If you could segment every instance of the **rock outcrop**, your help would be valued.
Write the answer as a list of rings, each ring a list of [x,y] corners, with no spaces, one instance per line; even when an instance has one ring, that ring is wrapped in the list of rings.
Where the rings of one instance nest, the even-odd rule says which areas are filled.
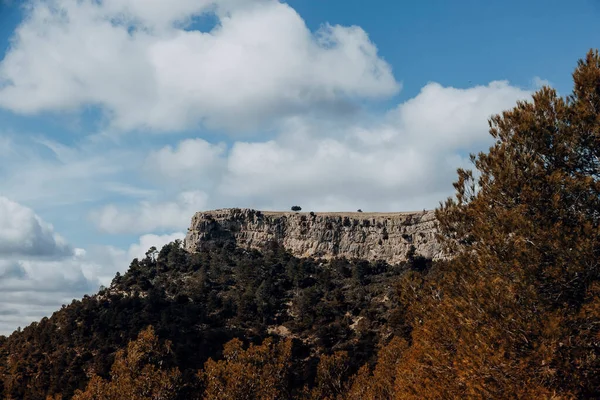
[[[442,258],[441,247],[436,239],[437,223],[434,211],[398,213],[320,213],[266,212],[249,209],[234,208],[200,212],[194,215],[184,243],[186,250],[193,252],[208,242],[232,242],[240,247],[250,249],[259,249],[272,240],[281,244],[294,255],[298,257],[319,257],[326,258],[341,257],[371,260],[380,259],[392,264],[404,261],[411,245],[415,246],[417,254],[434,259]]]

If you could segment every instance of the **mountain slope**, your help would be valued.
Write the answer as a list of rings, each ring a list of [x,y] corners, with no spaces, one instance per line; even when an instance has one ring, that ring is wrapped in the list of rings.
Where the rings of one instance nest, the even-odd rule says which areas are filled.
[[[186,252],[180,242],[174,242],[140,260],[134,260],[126,274],[115,278],[111,286],[97,294],[72,303],[53,315],[10,336],[1,346],[4,397],[24,399],[44,399],[46,395],[60,393],[68,399],[76,389],[83,389],[92,373],[107,377],[117,349],[122,348],[148,325],[154,326],[158,338],[172,341],[173,356],[165,362],[182,370],[190,391],[181,391],[187,396],[196,391],[194,375],[209,357],[218,357],[224,344],[235,336],[251,342],[260,342],[269,336],[294,338],[295,362],[299,363],[297,380],[299,386],[314,379],[317,355],[338,350],[350,350],[353,371],[372,358],[378,344],[403,329],[393,285],[394,279],[405,271],[408,265],[391,266],[383,262],[350,261],[343,259],[321,260],[295,258],[275,243],[262,252],[244,250],[228,245],[215,245],[193,254]]]

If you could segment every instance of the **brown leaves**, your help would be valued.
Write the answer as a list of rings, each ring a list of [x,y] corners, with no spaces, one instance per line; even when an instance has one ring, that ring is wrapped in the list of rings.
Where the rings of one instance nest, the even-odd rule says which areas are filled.
[[[347,352],[338,351],[330,355],[322,355],[317,368],[317,385],[312,391],[310,399],[325,399],[332,400],[340,398],[347,391],[347,381],[349,370],[349,361]]]
[[[408,348],[408,343],[402,338],[394,337],[387,346],[383,347],[378,354],[377,363],[372,374],[366,365],[362,367],[353,378],[352,384],[348,394],[347,399],[363,400],[393,399],[396,391],[395,384],[400,364],[404,361],[403,356]]]
[[[204,399],[218,399],[259,399],[264,400],[286,398],[291,362],[291,340],[284,341],[274,345],[270,339],[265,340],[261,346],[252,345],[244,351],[241,340],[235,339],[226,344],[224,348],[223,360],[219,361],[210,360],[206,362],[203,370],[198,373],[205,386]]]
[[[77,391],[72,399],[77,400],[167,400],[176,398],[180,380],[180,372],[176,369],[165,370],[161,368],[162,360],[169,352],[169,342],[161,346],[151,326],[139,334],[138,339],[129,343],[126,351],[121,350],[117,353],[115,361],[111,369],[111,377],[110,382],[95,375],[90,379],[85,392]]]
[[[600,305],[585,295],[599,280],[598,256],[600,252],[600,184],[600,117],[600,58],[597,52],[590,52],[574,72],[575,90],[565,102],[551,88],[544,88],[534,94],[531,102],[519,102],[516,107],[490,119],[490,132],[496,141],[489,151],[472,158],[478,174],[459,170],[456,199],[449,199],[437,212],[443,238],[456,256],[437,277],[429,277],[444,294],[442,303],[423,297],[426,303],[410,307],[418,310],[418,318],[424,322],[414,327],[412,345],[402,366],[397,387],[402,397],[420,394],[426,397],[519,397],[526,398],[559,396],[591,396],[600,382],[589,383],[590,376],[598,376],[600,350],[591,338],[591,330],[581,328],[594,326],[588,318],[573,319],[573,310],[583,310],[597,320],[596,308]],[[576,371],[580,375],[579,388],[556,377],[567,376]],[[564,343],[574,343],[569,350]]]

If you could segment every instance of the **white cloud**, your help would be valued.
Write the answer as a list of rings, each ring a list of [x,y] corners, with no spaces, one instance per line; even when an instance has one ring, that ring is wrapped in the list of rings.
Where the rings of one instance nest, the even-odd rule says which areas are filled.
[[[6,156],[13,152],[13,145],[12,140],[8,137],[4,136],[0,136],[0,156]]]
[[[66,163],[56,162],[49,160],[33,159],[31,164],[24,165],[20,168],[13,169],[6,174],[6,180],[0,184],[2,188],[14,198],[37,206],[46,205],[57,205],[74,204],[96,199],[103,194],[104,186],[100,183],[107,183],[122,170],[122,165],[115,163],[109,163],[104,159],[97,157],[87,159],[83,158],[79,160]]]
[[[61,291],[44,291],[36,290],[12,291],[0,290],[0,335],[8,335],[14,331],[17,327],[24,327],[35,321],[38,321],[45,316],[48,317],[55,311],[59,310],[63,304],[70,304],[74,298],[80,298],[87,292],[73,291],[67,286]]]
[[[70,304],[73,299],[79,299],[85,294],[94,294],[100,285],[109,286],[117,271],[125,274],[133,258],[143,258],[147,250],[153,246],[160,250],[163,245],[185,237],[185,233],[173,233],[165,235],[143,235],[126,250],[110,246],[92,246],[89,252],[78,248],[71,257],[58,261],[30,260],[26,259],[14,260],[0,260],[0,335],[9,334],[19,326],[23,327],[46,316],[50,315],[64,304]]]
[[[150,4],[138,0],[116,1],[37,0],[32,3],[30,15],[16,30],[13,44],[0,65],[0,106],[19,113],[30,114],[45,111],[76,110],[85,105],[98,105],[106,112],[115,128],[126,130],[146,128],[162,131],[185,129],[202,122],[208,126],[247,130],[292,115],[323,110],[347,110],[353,99],[386,97],[400,90],[388,64],[379,57],[375,46],[360,27],[326,26],[311,34],[300,16],[289,5],[274,1],[202,1],[182,0],[168,3],[154,0]],[[219,17],[219,24],[209,32],[181,30],[174,23],[215,8]],[[129,34],[128,29],[135,23],[143,28]]]
[[[177,21],[181,21],[206,10],[214,1],[208,0],[176,0],[167,2],[160,0],[105,0],[101,3],[107,14],[117,15],[121,15],[123,19],[130,19],[147,27],[154,28],[161,28],[172,24]]]
[[[532,79],[532,83],[534,88],[539,89],[545,86],[553,87],[551,86],[553,86],[551,82],[545,79],[540,78],[540,77],[537,76]]]
[[[74,256],[68,259],[57,261],[22,260],[8,261],[0,261],[0,290],[4,292],[23,292],[27,291],[42,292],[53,292],[70,291],[79,294],[98,288],[95,284],[98,281],[92,277],[87,278],[82,269],[81,260],[78,256]]]
[[[265,3],[270,0],[174,0],[167,2],[160,0],[102,0],[102,7],[105,14],[112,15],[118,15],[121,21],[138,24],[147,29],[156,30],[164,29],[176,25],[180,26],[189,23],[191,18],[207,12],[215,12],[219,15],[225,15],[235,9],[252,7]]]
[[[171,146],[166,146],[159,150],[150,153],[145,162],[145,168],[152,177],[159,180],[165,184],[174,183],[201,186],[199,185],[210,183],[219,178],[225,166],[224,157],[226,150],[225,144],[214,145],[200,138],[183,140],[174,148]]]
[[[507,81],[494,81],[485,86],[477,86],[466,89],[459,89],[451,87],[444,87],[437,83],[430,83],[425,86],[416,97],[411,99],[400,105],[390,115],[393,122],[401,132],[402,139],[430,150],[437,148],[454,150],[458,148],[480,148],[482,141],[489,141],[487,118],[494,114],[515,106],[516,100],[525,99],[530,96],[530,92],[510,85]]]
[[[434,83],[427,84],[417,96],[402,103],[378,118],[372,115],[368,120],[324,120],[307,116],[285,119],[272,140],[234,141],[229,147],[197,137],[185,139],[176,144],[160,147],[144,156],[142,149],[118,150],[111,148],[97,152],[92,149],[72,149],[45,141],[40,141],[56,155],[56,163],[38,162],[36,157],[23,159],[0,186],[28,202],[37,201],[45,205],[51,200],[54,205],[71,202],[82,205],[89,200],[101,200],[111,194],[116,201],[93,209],[91,219],[101,231],[109,233],[159,233],[186,228],[195,211],[230,206],[285,209],[296,203],[316,211],[339,209],[404,210],[432,208],[451,193],[456,167],[467,166],[468,152],[482,150],[491,142],[486,119],[492,114],[514,106],[515,100],[527,98],[530,93],[502,81],[465,89],[458,89]],[[140,173],[146,180],[140,183]]]
[[[110,233],[138,233],[169,229],[182,229],[188,226],[194,212],[205,208],[207,201],[207,195],[200,191],[188,191],[180,193],[175,201],[165,202],[154,202],[143,201],[134,207],[120,207],[113,205],[108,205],[99,210],[91,212],[90,217],[100,230]]]
[[[9,333],[18,325],[24,325],[49,313],[59,307],[67,297],[69,301],[74,298],[95,290],[98,286],[98,278],[86,273],[86,264],[91,262],[85,259],[85,252],[81,249],[74,249],[57,233],[50,224],[44,221],[29,208],[0,196],[0,334]]]
[[[296,119],[278,138],[265,142],[238,142],[233,145],[228,158],[227,171],[219,187],[220,198],[260,207],[287,208],[296,203],[316,211],[341,209],[350,210],[358,208],[378,210],[415,210],[434,207],[452,193],[456,168],[466,166],[469,151],[482,150],[490,141],[487,120],[490,116],[512,106],[517,100],[529,97],[530,92],[511,86],[506,82],[493,82],[488,85],[465,89],[457,89],[430,82],[416,97],[401,104],[385,116],[380,123],[355,125],[341,123],[335,129],[307,119]]]
[[[51,225],[45,222],[30,209],[19,204],[4,197],[0,196],[0,258],[13,257],[38,257],[61,258],[69,256],[73,254],[73,249],[66,243],[65,239],[56,233]]]
[[[400,104],[380,117],[378,122],[338,120],[334,121],[300,117],[286,119],[278,135],[267,141],[235,141],[227,152],[223,145],[214,145],[200,138],[183,140],[176,146],[167,146],[150,154],[145,161],[146,169],[152,173],[164,188],[202,189],[208,196],[196,209],[189,206],[187,219],[181,217],[182,227],[187,225],[189,217],[201,209],[235,206],[277,209],[286,209],[297,203],[314,211],[366,209],[385,211],[433,208],[453,192],[452,184],[458,167],[469,167],[468,153],[482,150],[491,143],[487,121],[490,116],[514,105],[516,101],[529,98],[530,92],[511,85],[503,80],[484,85],[461,90],[432,83],[425,86],[417,96]],[[120,231],[135,224],[115,207],[107,210],[106,231]],[[140,223],[139,232],[165,226],[158,222],[154,225]],[[123,228],[107,227],[121,221],[125,221]],[[152,209],[149,202],[139,209]]]

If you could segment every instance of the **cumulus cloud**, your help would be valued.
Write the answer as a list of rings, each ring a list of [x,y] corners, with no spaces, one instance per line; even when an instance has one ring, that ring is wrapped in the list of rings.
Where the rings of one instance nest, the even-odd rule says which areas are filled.
[[[86,292],[74,292],[67,287],[58,292],[41,291],[35,290],[13,291],[0,291],[0,335],[9,335],[18,327],[24,327],[44,317],[48,317],[55,311],[59,310],[63,304],[70,304],[74,297],[81,297]]]
[[[148,158],[156,169],[158,176],[168,175],[173,182],[193,175],[197,186],[209,178],[191,174],[193,170],[208,174],[218,182],[207,198],[208,207],[241,206],[276,209],[286,209],[292,204],[300,203],[314,211],[366,209],[385,211],[432,208],[451,194],[456,167],[468,167],[468,152],[483,150],[491,141],[488,131],[487,121],[490,116],[514,105],[516,101],[529,98],[530,92],[511,85],[503,80],[462,90],[436,83],[427,84],[415,98],[407,100],[380,117],[379,122],[346,123],[340,120],[333,124],[310,118],[295,118],[287,120],[278,136],[268,141],[234,142],[227,153],[201,139],[181,141],[176,149],[165,147]]]
[[[51,312],[61,305],[64,299],[71,300],[96,289],[99,281],[95,276],[86,272],[86,265],[91,262],[85,259],[85,252],[81,249],[75,249],[68,244],[64,238],[54,231],[53,226],[44,221],[31,209],[4,197],[0,197],[0,334],[8,333],[14,329],[17,323],[23,325]]]
[[[38,257],[61,258],[73,255],[73,250],[67,243],[63,237],[56,233],[51,225],[45,222],[30,209],[4,197],[0,196],[0,257],[4,258],[9,257]]]
[[[297,203],[316,211],[365,209],[380,210],[413,210],[434,207],[451,193],[456,167],[468,166],[468,152],[484,150],[491,140],[488,134],[487,119],[491,115],[513,106],[516,100],[528,98],[531,92],[502,81],[460,90],[436,83],[427,84],[417,95],[377,117],[372,115],[369,120],[324,120],[307,116],[288,118],[281,124],[279,132],[270,140],[236,141],[227,146],[220,142],[212,143],[202,138],[190,138],[150,151],[142,164],[127,159],[143,159],[141,151],[116,157],[112,153],[74,152],[46,143],[59,157],[61,163],[54,165],[23,162],[28,166],[0,185],[11,189],[11,193],[56,193],[57,201],[83,201],[77,194],[81,189],[93,199],[106,192],[114,193],[119,201],[96,208],[90,213],[91,219],[102,232],[139,234],[184,229],[194,212],[204,209],[237,206],[277,209],[286,209]],[[139,180],[140,171],[147,178],[144,186]]]
[[[181,232],[177,232],[169,234],[161,235],[150,234],[142,235],[139,239],[138,243],[132,244],[127,251],[127,255],[130,260],[135,258],[142,259],[145,255],[145,254],[151,247],[155,247],[159,250],[165,245],[174,241],[178,240],[182,240],[185,238],[185,234]]]
[[[132,22],[136,22],[145,27],[158,28],[168,26],[177,21],[184,21],[191,16],[202,13],[214,3],[210,0],[177,0],[166,2],[159,0],[103,0],[102,5],[107,14],[116,15],[121,15],[125,20],[129,19]]]
[[[143,201],[134,207],[119,207],[115,205],[108,205],[99,210],[91,212],[90,217],[100,230],[110,233],[138,233],[169,229],[182,229],[188,226],[194,212],[205,208],[208,196],[202,191],[187,191],[179,194],[175,201],[159,202],[153,202]]]
[[[494,81],[485,86],[477,86],[466,89],[459,89],[451,87],[445,87],[437,83],[431,83],[425,86],[415,98],[411,99],[400,105],[390,115],[392,122],[400,133],[401,139],[417,146],[431,150],[479,149],[483,141],[489,141],[487,120],[492,115],[514,106],[517,100],[530,98],[531,92],[511,85],[506,81]]]
[[[224,160],[224,156],[227,150],[226,145],[222,143],[214,145],[200,138],[183,140],[176,147],[166,146],[156,151],[152,151],[145,160],[145,169],[153,179],[157,179],[166,184],[173,183],[179,184],[200,186],[210,184],[219,178],[225,166]]]
[[[75,256],[68,259],[57,261],[22,260],[6,261],[0,261],[0,289],[4,292],[22,292],[26,291],[41,292],[59,292],[67,290],[76,293],[82,293],[98,288],[95,284],[98,281],[93,277],[87,277],[82,269],[82,259]]]
[[[389,65],[379,57],[376,47],[361,28],[325,25],[316,32],[311,32],[301,17],[288,5],[277,1],[201,1],[183,0],[166,3],[154,0],[149,4],[138,0],[116,1],[37,0],[33,2],[28,16],[15,32],[12,46],[0,64],[0,106],[18,113],[29,114],[45,111],[76,110],[87,104],[103,108],[113,127],[123,130],[145,128],[163,131],[184,129],[202,123],[210,127],[245,130],[273,122],[284,117],[323,110],[338,112],[352,109],[352,99],[385,97],[394,94],[401,88],[393,76]],[[182,21],[206,12],[215,12],[219,22],[210,32],[180,29]]]
[[[369,209],[382,211],[413,210],[435,207],[453,192],[452,184],[457,167],[470,167],[468,153],[482,150],[491,143],[487,121],[490,116],[514,105],[516,101],[530,98],[531,91],[510,85],[507,81],[495,81],[488,84],[460,90],[433,82],[424,86],[418,95],[396,106],[376,119],[349,122],[342,120],[326,121],[305,116],[286,119],[275,138],[264,141],[236,141],[227,150],[223,144],[212,144],[201,138],[183,140],[175,146],[166,146],[150,153],[145,162],[146,168],[163,183],[169,181],[169,187],[202,188],[207,195],[196,209],[189,208],[188,217],[202,208],[235,207],[250,207],[286,210],[291,204],[301,203],[304,207],[315,211]],[[106,210],[115,222],[121,220],[121,214],[115,207]],[[146,229],[166,225],[140,225]]]
[[[58,260],[40,260],[23,258],[11,260],[0,260],[0,334],[9,334],[19,326],[23,327],[45,316],[49,316],[64,304],[70,304],[72,300],[97,291],[101,283],[107,281],[107,275],[114,274],[117,266],[113,264],[102,263],[89,257],[84,250],[77,249],[72,256]]]
[[[537,76],[535,76],[532,80],[532,82],[533,86],[537,89],[539,89],[545,86],[547,86],[552,87],[553,85],[551,82],[545,79],[543,79]]]

